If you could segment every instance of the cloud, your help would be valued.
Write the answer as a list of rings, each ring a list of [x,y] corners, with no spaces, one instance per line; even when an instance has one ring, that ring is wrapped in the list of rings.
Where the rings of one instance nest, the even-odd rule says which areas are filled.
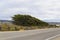
[[[59,17],[60,19],[60,0],[0,0],[0,19],[11,19],[11,15],[12,16],[16,14],[28,14],[38,18],[42,20],[50,20],[51,22],[54,18],[54,20],[57,19],[55,20],[60,20]],[[51,20],[51,19],[52,19],[52,20]]]

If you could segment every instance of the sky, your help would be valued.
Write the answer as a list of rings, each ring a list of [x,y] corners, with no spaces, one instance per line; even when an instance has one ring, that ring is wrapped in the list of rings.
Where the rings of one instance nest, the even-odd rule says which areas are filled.
[[[0,20],[11,20],[12,18],[11,17],[16,14],[27,14],[35,17],[41,20],[51,22],[60,22],[60,0],[0,0]]]

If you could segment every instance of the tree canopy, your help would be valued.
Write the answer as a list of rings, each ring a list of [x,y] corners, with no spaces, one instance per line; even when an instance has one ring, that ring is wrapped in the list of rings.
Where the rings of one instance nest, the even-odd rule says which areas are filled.
[[[15,15],[12,17],[13,21],[14,24],[24,26],[45,26],[49,24],[36,18],[29,15],[24,15],[18,14],[16,15]]]

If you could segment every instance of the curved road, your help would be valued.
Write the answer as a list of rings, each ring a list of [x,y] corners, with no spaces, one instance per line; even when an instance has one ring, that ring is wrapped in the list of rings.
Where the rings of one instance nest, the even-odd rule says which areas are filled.
[[[51,28],[49,29],[45,29],[33,30],[24,31],[20,32],[19,31],[15,32],[17,31],[13,32],[0,32],[0,40],[50,40],[48,38],[55,36],[59,34],[60,34],[60,28]]]

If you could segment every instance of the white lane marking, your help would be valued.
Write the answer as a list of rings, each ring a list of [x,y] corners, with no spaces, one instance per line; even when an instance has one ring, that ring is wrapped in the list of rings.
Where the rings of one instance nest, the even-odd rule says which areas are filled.
[[[59,36],[60,36],[60,34],[56,35],[46,39],[46,40],[50,40]]]

